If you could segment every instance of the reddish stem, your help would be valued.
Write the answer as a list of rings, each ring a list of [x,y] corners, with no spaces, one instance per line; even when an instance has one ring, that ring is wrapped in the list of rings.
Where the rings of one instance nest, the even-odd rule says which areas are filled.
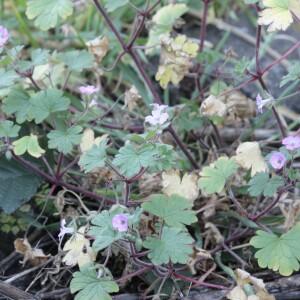
[[[56,175],[55,173],[56,178],[60,179],[59,178],[61,177],[59,177],[62,164],[63,163],[64,155],[63,153],[59,153],[59,155],[57,164]]]
[[[195,279],[181,274],[174,272],[173,275],[174,277],[185,281],[190,282],[197,286],[201,286],[209,288],[217,289],[222,290],[229,290],[229,288],[225,286],[221,285],[213,284],[204,282],[200,280]]]
[[[206,34],[207,25],[207,21],[208,11],[210,0],[202,0],[204,5],[203,13],[201,21],[200,37],[199,52],[200,53],[202,53],[203,52]],[[201,98],[203,99],[204,97],[204,92],[201,85],[201,78],[200,74],[202,69],[202,64],[200,63],[197,64],[196,73],[195,82]]]
[[[251,219],[252,221],[256,221],[263,216],[264,216],[272,210],[280,200],[282,195],[290,188],[293,187],[293,184],[290,184],[280,190],[278,193],[276,198],[266,207],[259,213],[256,215],[248,218]]]
[[[13,158],[24,166],[32,171],[44,179],[48,182],[57,186],[66,187],[66,188],[75,192],[80,193],[86,196],[101,202],[104,201],[109,204],[113,204],[117,201],[99,195],[93,192],[88,191],[83,188],[72,185],[61,180],[55,177],[53,177],[43,171],[32,163],[20,157],[13,154]],[[128,203],[131,204],[133,203]]]
[[[174,130],[172,126],[169,126],[167,129],[167,130],[172,136],[176,143],[185,155],[188,158],[194,169],[199,169],[198,163],[196,161],[193,157],[190,152],[185,146],[181,140],[177,135]]]
[[[206,37],[207,21],[208,11],[210,0],[202,0],[204,4],[204,6],[202,18],[201,23],[200,36],[200,40],[199,53],[201,53],[202,52],[204,48],[205,38]]]
[[[297,49],[300,47],[300,41],[295,44],[283,54],[277,59],[270,64],[262,71],[262,75],[263,75],[269,72],[274,66],[278,64],[291,54]]]

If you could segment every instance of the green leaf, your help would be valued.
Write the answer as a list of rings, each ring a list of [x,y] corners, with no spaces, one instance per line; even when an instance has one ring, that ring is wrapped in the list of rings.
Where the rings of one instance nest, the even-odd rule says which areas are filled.
[[[246,70],[248,69],[252,61],[245,57],[241,57],[243,58],[239,60],[235,63],[234,68],[234,73],[238,76],[240,77],[245,75]]]
[[[119,8],[124,6],[124,5],[128,4],[129,0],[113,0],[115,1],[108,0],[104,0],[106,10],[109,12],[112,12]]]
[[[7,71],[3,70],[5,69],[0,69],[0,89],[9,87],[14,84],[15,80],[19,78],[19,77],[16,72],[11,70]]]
[[[43,65],[47,63],[48,62],[49,54],[49,50],[45,49],[39,49],[41,48],[32,50],[31,54],[31,58],[33,66]]]
[[[282,87],[288,83],[291,82],[299,81],[300,79],[300,63],[298,62],[294,62],[291,66],[290,68],[289,66],[288,74],[283,77],[280,83],[280,87]]]
[[[226,182],[229,178],[231,176],[237,171],[238,167],[235,161],[231,159],[225,157],[221,157],[215,162],[209,166],[204,168],[200,174],[201,178],[199,180],[199,185],[200,189],[209,194],[216,193],[220,193],[225,186]]]
[[[103,141],[98,145],[93,145],[93,147],[87,151],[83,153],[81,157],[80,156],[79,164],[81,167],[86,173],[90,172],[96,168],[104,167],[105,166],[106,152],[107,140]]]
[[[78,271],[73,274],[73,278],[70,284],[70,289],[72,294],[79,292],[75,297],[75,300],[100,300],[98,299],[105,300],[113,300],[109,294],[110,293],[114,293],[119,291],[118,285],[108,277],[98,277],[97,273],[94,267],[88,265],[83,267]]]
[[[173,167],[175,162],[175,152],[173,148],[173,146],[165,144],[155,143],[157,144],[152,145],[154,154],[152,163],[149,167],[150,171],[156,172],[164,170],[164,171],[169,169]]]
[[[31,60],[20,60],[18,59],[15,64],[15,68],[19,70],[18,71],[22,72],[26,72],[31,69],[35,68],[37,66],[46,64],[48,62],[49,54],[49,50],[41,49],[34,49],[31,53]]]
[[[300,249],[300,224],[298,223],[290,230],[286,233],[281,235],[280,237],[272,233],[261,231],[257,231],[255,236],[250,240],[250,244],[254,247],[259,249],[254,256],[258,259],[258,263],[261,268],[268,268],[274,271],[278,271],[282,275],[287,276],[291,275],[295,271],[299,271]]]
[[[152,165],[154,159],[157,152],[153,145],[147,144],[135,147],[132,143],[126,143],[119,151],[119,153],[114,157],[113,164],[120,168],[121,173],[126,176],[130,177],[136,174],[143,168],[146,168]]]
[[[51,114],[56,112],[63,111],[67,110],[70,104],[70,100],[63,96],[63,92],[59,90],[55,89],[46,89],[48,90],[38,92],[30,98],[31,108],[29,114],[36,121],[34,122],[38,124],[45,120]]]
[[[1,157],[0,162],[0,206],[4,211],[4,212],[9,214],[13,212],[26,202],[29,201],[32,196],[34,196],[41,182],[40,178],[36,176],[25,168],[24,168],[13,160],[9,161]]]
[[[188,262],[189,256],[193,252],[192,248],[192,244],[194,241],[190,235],[186,232],[181,232],[179,228],[170,228],[166,226],[163,229],[161,239],[154,237],[148,237],[144,244],[144,248],[150,249],[150,253],[147,255],[154,265],[166,264],[170,261],[173,263],[180,263],[184,264]]]
[[[267,173],[262,172],[257,174],[250,180],[248,190],[251,196],[256,197],[263,194],[263,195],[267,197],[271,197],[276,193],[278,188],[284,185],[284,181],[282,177],[276,175],[271,178],[269,178],[269,174]]]
[[[12,121],[6,120],[0,122],[0,138],[7,137],[12,137],[10,138],[17,137],[21,126],[15,125]]]
[[[210,93],[212,95],[217,96],[219,95],[228,88],[227,84],[223,81],[219,80],[216,80],[211,83],[209,94]]]
[[[7,98],[4,99],[3,111],[8,115],[15,114],[17,123],[22,123],[28,119],[28,115],[30,110],[31,110],[31,103],[29,102],[29,98],[28,94],[24,91],[17,89],[16,90],[12,90],[9,94]]]
[[[72,51],[68,51],[58,54],[58,59],[60,60],[72,71],[80,72],[84,69],[91,68],[93,65],[93,57],[88,51],[84,50],[79,51],[77,50],[70,50]]]
[[[159,9],[153,17],[152,22],[153,24],[149,32],[149,37],[147,42],[146,47],[152,47],[160,44],[160,37],[171,32],[173,26],[178,18],[179,18],[188,11],[188,7],[184,4],[169,4]],[[151,49],[146,51],[149,54],[154,54],[153,48],[149,48]]]
[[[195,212],[191,210],[193,205],[193,204],[186,199],[178,195],[173,195],[169,197],[164,195],[152,195],[149,200],[142,205],[143,209],[148,212],[152,214],[162,218],[168,226],[182,228],[184,228],[184,225],[189,225],[197,221]]]
[[[34,24],[38,27],[43,30],[47,30],[51,28],[55,27],[60,19],[64,20],[68,17],[73,14],[73,5],[71,0],[28,0],[27,3],[27,7],[26,14],[29,19],[35,19]]]
[[[203,117],[200,116],[199,112],[199,108],[193,103],[187,103],[189,104],[185,104],[185,106],[180,112],[174,119],[174,124],[178,129],[183,131],[188,132],[197,128],[202,127],[204,121]]]
[[[93,247],[97,252],[104,249],[110,245],[124,236],[124,232],[120,232],[116,230],[112,227],[112,219],[116,214],[124,212],[118,209],[116,210],[110,211],[104,210],[99,214],[95,217],[94,217],[92,221],[92,225],[89,231],[89,235],[96,237],[93,243]]]
[[[213,64],[217,62],[218,60],[222,59],[222,56],[220,52],[216,50],[212,49],[204,49],[204,51],[200,53],[198,53],[197,58],[196,58],[198,62],[206,65],[207,64]]]
[[[56,149],[60,152],[65,153],[63,154],[68,154],[72,151],[74,146],[80,144],[82,127],[78,126],[74,126],[64,130],[53,130],[48,133],[47,137],[49,138],[48,147],[51,149]]]
[[[35,135],[31,134],[30,136],[25,136],[20,139],[17,140],[12,143],[14,152],[17,156],[22,155],[27,152],[28,152],[28,154],[36,158],[38,158],[45,152],[39,145],[38,141],[38,137]]]

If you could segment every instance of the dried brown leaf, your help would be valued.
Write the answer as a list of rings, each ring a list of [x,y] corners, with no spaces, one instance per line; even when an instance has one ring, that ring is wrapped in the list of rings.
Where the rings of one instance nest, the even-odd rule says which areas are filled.
[[[294,226],[297,222],[300,215],[300,199],[282,199],[282,201],[279,205],[280,208],[282,213],[285,218],[285,221],[283,227],[284,228],[286,232],[287,231]]]
[[[225,103],[227,110],[226,124],[236,124],[236,122],[254,117],[256,114],[256,107],[255,102],[251,99],[247,97],[242,93],[239,91],[234,91],[228,95],[224,96],[223,101]]]
[[[138,103],[142,98],[137,89],[135,86],[132,86],[130,89],[125,92],[124,102],[125,102],[124,108],[126,108],[126,106],[131,113],[138,105]]]
[[[107,37],[106,36],[102,37],[103,38],[98,37],[92,40],[87,42],[86,45],[87,46],[89,51],[94,55],[98,63],[102,63],[101,62],[106,55],[109,49],[109,41]]]
[[[145,173],[139,180],[138,185],[139,183],[139,188],[140,192],[143,197],[146,197],[150,195],[155,193],[159,193],[161,190],[161,178],[160,174],[153,174]]]
[[[14,246],[16,251],[24,256],[22,263],[23,265],[28,261],[31,265],[35,266],[39,265],[48,260],[48,259],[50,255],[45,255],[42,249],[36,248],[32,248],[32,247],[27,239],[21,239],[19,238],[14,241]]]
[[[193,249],[193,253],[191,254],[187,263],[187,265],[191,273],[194,275],[197,273],[196,266],[199,261],[206,260],[213,260],[213,259],[210,253],[202,248],[194,247]]]
[[[219,230],[216,225],[210,222],[207,222],[205,225],[206,232],[205,230],[206,239],[210,241],[214,241],[219,244],[220,242],[221,244],[224,240],[224,238]]]

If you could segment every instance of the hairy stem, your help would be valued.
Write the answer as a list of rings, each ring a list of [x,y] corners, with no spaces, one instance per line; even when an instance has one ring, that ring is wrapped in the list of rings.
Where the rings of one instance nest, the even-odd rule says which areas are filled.
[[[203,13],[201,21],[200,38],[199,49],[199,53],[201,53],[203,52],[206,34],[207,26],[207,21],[208,11],[210,0],[202,0],[203,4],[204,4]],[[202,100],[204,97],[204,92],[201,85],[201,71],[203,67],[201,63],[197,63],[195,82],[200,96]]]
[[[277,123],[281,133],[282,138],[286,137],[287,133],[286,134],[286,130],[278,113],[274,105],[272,107],[272,111]]]
[[[167,130],[172,136],[176,143],[185,155],[189,160],[194,169],[199,169],[198,163],[196,161],[193,157],[190,152],[186,147],[178,136],[175,132],[175,131],[172,126],[169,126]]]
[[[184,281],[190,282],[198,286],[201,286],[209,288],[224,290],[228,290],[229,288],[225,286],[214,284],[204,282],[200,280],[200,281],[196,279],[186,276],[185,275],[174,272],[173,275],[176,278],[180,279]]]
[[[55,186],[59,186],[64,187],[74,192],[80,193],[86,196],[101,202],[104,201],[109,204],[114,204],[115,200],[103,197],[93,192],[88,191],[83,188],[75,186],[71,184],[65,182],[58,178],[51,176],[43,171],[38,167],[33,164],[33,163],[13,154],[13,158],[20,163],[25,167],[38,175],[48,182],[55,185]]]
[[[256,72],[257,78],[262,88],[268,93],[269,91],[263,79],[263,72],[261,72],[259,56],[260,51],[261,37],[261,26],[259,25],[257,26],[256,41]],[[284,137],[286,136],[286,132],[284,126],[276,109],[274,105],[272,107],[272,111],[277,123],[281,133],[282,137]],[[257,4],[256,6],[258,11],[259,11],[259,8]]]

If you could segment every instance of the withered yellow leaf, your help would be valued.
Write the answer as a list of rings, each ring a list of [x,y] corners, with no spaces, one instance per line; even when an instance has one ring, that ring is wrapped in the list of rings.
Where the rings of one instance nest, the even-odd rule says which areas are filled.
[[[179,35],[173,39],[168,35],[166,35],[161,38],[161,62],[159,67],[155,79],[160,82],[161,87],[165,89],[169,83],[173,83],[174,85],[178,85],[179,83],[189,71],[189,69],[192,65],[192,60],[197,54],[199,46],[197,43],[183,35]]]
[[[246,294],[243,289],[239,286],[234,287],[229,293],[228,293],[226,297],[228,298],[226,299],[233,300],[248,300],[248,298]]]
[[[91,262],[95,261],[96,257],[96,254],[90,245],[90,241],[84,237],[85,229],[85,227],[81,227],[76,234],[71,237],[65,244],[63,250],[67,252],[65,256],[63,257],[63,261],[66,265],[70,266],[74,266],[78,264],[79,267]]]
[[[222,101],[215,96],[213,95],[211,95],[203,101],[200,108],[200,113],[205,116],[212,117],[214,116],[223,117],[225,116],[227,112],[227,108],[223,101]]]
[[[185,173],[182,178],[181,178],[178,170],[169,170],[171,171],[164,172],[162,175],[162,182],[163,190],[162,188],[163,193],[169,196],[176,194],[181,196],[187,199],[192,202],[198,197],[199,193],[199,189],[197,185],[198,176],[195,174],[191,174]]]
[[[257,278],[245,271],[240,269],[235,270],[235,271],[237,286],[233,288],[234,289],[227,295],[227,299],[234,300],[239,300],[241,299],[246,300],[275,300],[275,297],[273,295],[269,294],[262,279]],[[246,294],[244,288],[247,285],[251,285],[253,292],[253,294],[248,296]]]
[[[81,140],[80,147],[81,152],[83,153],[89,150],[94,146],[92,145],[99,145],[101,141],[102,141],[108,137],[108,136],[109,135],[105,134],[100,137],[95,138],[95,134],[93,130],[90,128],[88,128],[84,130]]]
[[[285,31],[293,22],[293,15],[300,16],[300,4],[299,0],[262,0],[265,7],[259,14],[258,24],[263,25],[269,25],[268,31],[271,32],[279,30]]]
[[[234,156],[234,158],[239,165],[245,169],[251,169],[251,176],[253,177],[256,173],[263,172],[267,171],[268,169],[267,165],[261,152],[260,147],[258,142],[245,142],[241,144],[240,144],[236,151],[236,156]]]

